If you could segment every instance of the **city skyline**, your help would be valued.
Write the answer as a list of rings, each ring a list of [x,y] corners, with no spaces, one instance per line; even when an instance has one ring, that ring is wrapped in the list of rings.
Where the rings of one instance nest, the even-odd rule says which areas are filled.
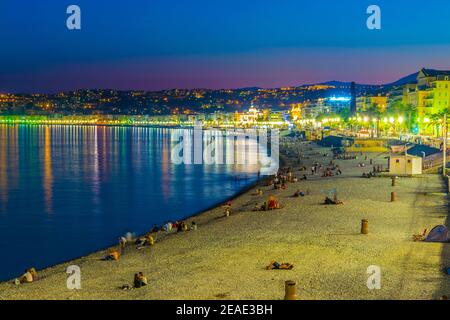
[[[82,30],[69,31],[66,27],[66,7],[72,3],[4,3],[0,4],[0,31],[7,49],[0,52],[0,92],[21,93],[50,93],[80,89],[144,90],[153,91],[178,88],[183,89],[205,88],[210,89],[230,89],[250,87],[273,88],[325,82],[334,80],[367,84],[383,84],[395,81],[424,67],[445,70],[450,69],[447,58],[450,54],[449,35],[445,33],[450,27],[450,22],[446,17],[450,4],[440,0],[440,5],[423,3],[418,1],[376,1],[382,11],[382,30],[369,30],[366,26],[368,0],[355,4],[350,1],[319,3],[289,1],[279,4],[273,1],[248,1],[244,3],[233,1],[223,5],[200,0],[194,3],[151,1],[136,1],[136,6],[126,6],[117,1],[92,3],[81,0],[75,3],[80,6],[82,14]],[[426,11],[432,19],[432,25],[421,13]]]

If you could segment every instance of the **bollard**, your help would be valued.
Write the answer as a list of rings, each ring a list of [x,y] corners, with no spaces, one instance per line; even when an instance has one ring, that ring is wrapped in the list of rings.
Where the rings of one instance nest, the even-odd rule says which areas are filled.
[[[397,198],[397,196],[396,192],[391,192],[391,202],[395,202]]]
[[[284,300],[297,300],[296,288],[296,284],[294,281],[290,280],[289,280],[285,282],[285,295]]]
[[[396,186],[396,177],[392,177],[391,180],[392,178],[392,186]]]
[[[367,219],[363,219],[361,222],[361,234],[368,234],[369,232],[369,223]]]

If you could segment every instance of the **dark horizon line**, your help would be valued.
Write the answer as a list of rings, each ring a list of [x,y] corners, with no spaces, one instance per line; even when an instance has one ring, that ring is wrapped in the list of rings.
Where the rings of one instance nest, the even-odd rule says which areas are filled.
[[[79,91],[91,91],[100,90],[104,91],[127,92],[136,92],[157,93],[165,91],[182,90],[190,91],[195,90],[202,90],[215,91],[230,90],[259,89],[264,89],[268,90],[275,89],[279,89],[285,87],[290,87],[297,88],[318,85],[325,85],[333,83],[337,83],[345,85],[349,85],[353,82],[357,85],[361,86],[374,87],[378,87],[395,86],[399,82],[417,74],[419,72],[415,72],[402,77],[395,81],[386,83],[378,84],[359,83],[355,81],[351,81],[332,80],[316,83],[306,83],[298,85],[292,86],[266,87],[252,86],[229,88],[217,88],[217,89],[202,87],[190,88],[170,88],[157,90],[145,89],[124,89],[102,88],[84,88],[70,89],[59,91],[35,92],[14,92],[2,91],[0,88],[0,93],[4,94],[25,95],[33,95],[37,94],[50,95]],[[426,68],[420,68],[419,70],[428,69]]]
[[[0,90],[0,94],[28,95],[52,95],[80,91],[104,91],[127,92],[136,92],[157,93],[166,91],[183,90],[188,91],[201,90],[214,91],[233,90],[233,91],[249,89],[264,89],[266,90],[286,88],[297,88],[318,85],[325,85],[333,83],[339,83],[343,85],[348,85],[352,83],[352,81],[344,81],[333,80],[317,83],[310,83],[293,86],[292,85],[275,87],[268,87],[250,86],[230,88],[208,88],[204,87],[188,88],[178,88],[174,87],[165,89],[154,90],[148,89],[124,89],[102,88],[98,87],[94,88],[82,88],[70,89],[58,91],[34,92],[24,92],[4,91]],[[355,83],[360,86],[364,86],[383,87],[389,84],[364,84],[356,82]]]
[[[54,91],[52,90],[44,92],[31,92],[9,91],[4,91],[0,88],[0,94],[29,95],[40,94],[47,95],[51,95],[79,91],[88,91],[101,90],[105,91],[128,92],[137,92],[156,93],[165,91],[182,90],[206,90],[211,91],[232,90],[257,89],[264,89],[268,90],[273,89],[279,89],[285,87],[292,87],[296,88],[309,86],[320,85],[324,85],[332,83],[350,84],[353,82],[357,85],[362,86],[369,86],[378,87],[393,86],[397,83],[418,73],[418,71],[399,78],[395,81],[386,83],[379,84],[359,83],[357,81],[353,81],[330,80],[317,83],[306,83],[293,86],[288,86],[270,87],[248,86],[244,87],[224,88],[216,88],[218,89],[202,87],[190,88],[178,88],[174,87],[165,89],[154,90],[150,89],[124,89],[102,88],[81,88],[62,90]],[[429,69],[427,68],[420,68],[419,71],[423,69]]]

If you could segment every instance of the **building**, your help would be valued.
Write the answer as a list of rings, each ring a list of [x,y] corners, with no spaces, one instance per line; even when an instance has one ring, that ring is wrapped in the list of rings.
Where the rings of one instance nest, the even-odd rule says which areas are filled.
[[[358,112],[363,112],[367,111],[369,107],[374,106],[376,106],[379,111],[379,112],[383,113],[386,109],[388,104],[388,96],[380,95],[376,96],[361,96],[356,99],[356,107]]]
[[[406,154],[408,155],[402,154],[391,154],[389,158],[389,173],[392,175],[415,175],[422,174],[422,157]]]
[[[412,105],[416,107],[420,118],[427,114],[431,114],[446,110],[450,110],[450,71],[443,71],[423,68],[418,73],[416,82],[407,84],[403,87],[403,103]]]
[[[319,98],[308,102],[303,105],[302,110],[302,115],[304,119],[311,119],[316,118],[320,115],[324,115],[332,113],[334,114],[338,114],[345,110],[349,110],[351,102],[351,98],[347,97],[340,97],[333,96],[325,98]]]
[[[300,103],[296,103],[298,104],[294,104],[291,106],[290,115],[291,120],[295,122],[296,121],[300,120],[302,117],[302,109],[303,105]]]
[[[256,123],[262,116],[262,112],[260,111],[252,105],[249,109],[248,112],[240,113],[236,112],[235,115],[235,122],[239,123],[243,125],[251,125],[256,124]]]

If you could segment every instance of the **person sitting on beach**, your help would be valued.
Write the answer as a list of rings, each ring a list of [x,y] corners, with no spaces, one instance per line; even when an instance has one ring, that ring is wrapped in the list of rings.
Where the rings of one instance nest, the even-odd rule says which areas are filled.
[[[263,194],[263,193],[262,189],[257,189],[255,193],[256,196],[259,196]]]
[[[135,244],[137,247],[141,247],[144,246],[145,242],[145,239],[143,237],[139,237],[141,238],[136,239]]]
[[[142,272],[138,272],[140,273],[136,273],[134,277],[134,287],[136,288],[140,288],[147,285],[148,284],[148,280],[147,279],[143,274]]]
[[[15,279],[15,283],[16,285],[26,283],[31,283],[38,280],[38,276],[37,272],[35,268],[32,268],[25,270],[25,272],[22,276],[17,279]]]
[[[335,195],[334,199],[332,199],[328,197],[325,198],[324,204],[327,205],[340,205],[345,204],[342,201],[338,200],[336,196]]]
[[[192,221],[191,223],[190,230],[192,231],[197,230],[197,225],[195,221]]]
[[[255,203],[254,207],[253,207],[252,211],[260,211],[261,209],[261,207],[257,204],[259,203]]]
[[[290,270],[294,267],[293,264],[289,263],[279,263],[273,260],[273,262],[272,260],[268,266],[266,266],[266,270]]]
[[[33,267],[29,269],[28,268],[28,272],[32,275],[33,281],[37,281],[38,279],[38,274],[35,268]]]
[[[120,258],[120,254],[118,250],[112,249],[110,252],[107,256],[103,258],[103,260],[108,261],[118,261]]]
[[[157,225],[153,225],[152,230],[151,228],[151,232],[155,233],[159,231],[159,229]]]
[[[126,238],[122,236],[122,237],[119,238],[119,244],[120,248],[125,248],[126,244],[127,244],[127,240]]]
[[[277,199],[275,197],[271,196],[271,198],[270,196],[267,204],[268,210],[272,210],[279,209],[280,207],[279,203]]]
[[[185,222],[181,222],[177,224],[177,232],[181,232],[189,230],[188,229],[188,227],[186,223]]]
[[[144,238],[145,240],[144,245],[151,246],[153,246],[155,242],[153,236],[152,237],[151,233],[147,233]]]
[[[261,211],[267,211],[268,210],[268,206],[267,202],[264,202],[260,208]]]
[[[231,211],[229,207],[228,206],[225,210],[224,214],[227,218],[228,217],[231,215]]]
[[[32,283],[34,281],[32,273],[28,270],[25,270],[25,273],[20,277],[16,283],[19,284],[28,283]]]
[[[332,171],[331,172],[330,168],[327,168],[323,174],[322,177],[329,177],[333,176]]]
[[[167,222],[163,227],[164,231],[168,233],[171,232],[173,226],[171,222]]]
[[[293,197],[301,197],[299,196],[304,197],[305,195],[306,194],[299,189],[293,194]]]

